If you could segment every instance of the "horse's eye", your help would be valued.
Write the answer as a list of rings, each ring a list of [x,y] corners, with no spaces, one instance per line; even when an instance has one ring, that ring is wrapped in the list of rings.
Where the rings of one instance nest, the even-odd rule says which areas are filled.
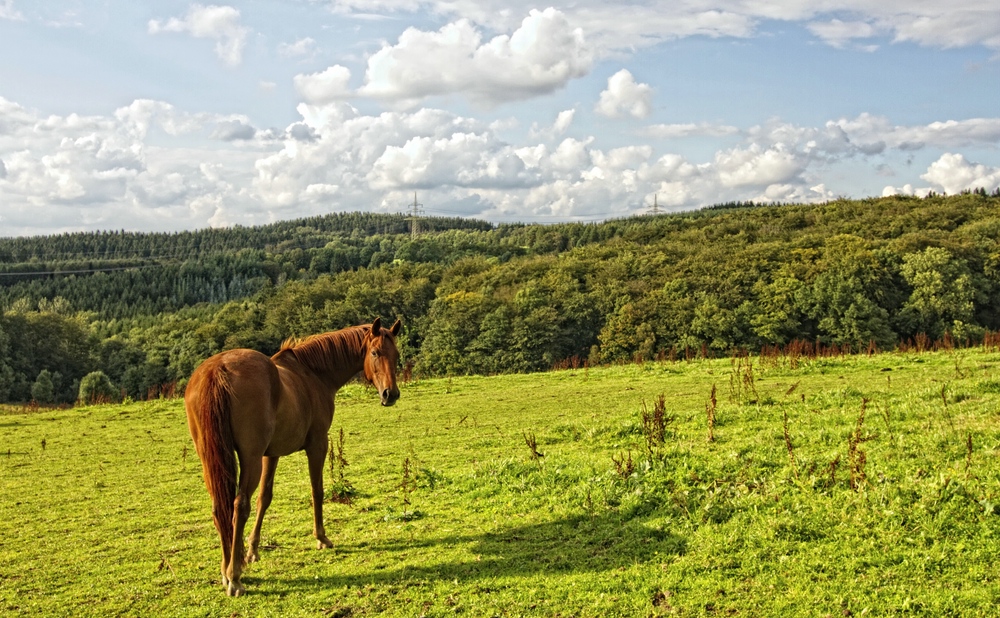
[[[377,357],[379,356],[379,352],[376,350],[372,350],[371,352],[371,356],[373,357]]]

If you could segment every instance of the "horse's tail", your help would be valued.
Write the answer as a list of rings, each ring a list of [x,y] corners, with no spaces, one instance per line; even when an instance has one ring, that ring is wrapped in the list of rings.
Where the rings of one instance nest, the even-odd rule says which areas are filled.
[[[224,548],[231,548],[233,543],[233,522],[237,467],[231,423],[231,389],[228,373],[223,365],[210,370],[206,378],[198,412],[202,434],[202,458],[205,483],[213,503],[213,514]]]

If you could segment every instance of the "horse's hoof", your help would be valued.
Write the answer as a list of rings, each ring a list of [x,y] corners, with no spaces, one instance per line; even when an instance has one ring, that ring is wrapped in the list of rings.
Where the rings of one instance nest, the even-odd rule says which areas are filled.
[[[246,562],[249,563],[257,562],[260,558],[256,550],[251,550],[246,557]]]
[[[226,591],[228,596],[233,597],[237,597],[241,596],[245,593],[245,589],[241,583],[230,582],[228,586]]]
[[[317,541],[317,549],[329,549],[333,548],[333,543],[327,539],[321,539]]]

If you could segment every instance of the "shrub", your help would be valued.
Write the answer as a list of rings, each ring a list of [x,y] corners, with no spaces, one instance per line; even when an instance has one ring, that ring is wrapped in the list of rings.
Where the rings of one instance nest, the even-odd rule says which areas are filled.
[[[81,380],[79,389],[78,402],[85,405],[91,405],[100,403],[117,402],[119,399],[119,394],[113,385],[109,377],[102,371],[95,371],[88,374]]]

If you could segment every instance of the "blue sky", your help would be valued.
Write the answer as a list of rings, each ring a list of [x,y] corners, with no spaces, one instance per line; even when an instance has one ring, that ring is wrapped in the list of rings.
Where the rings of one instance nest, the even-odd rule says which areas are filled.
[[[168,230],[261,223],[333,211],[401,212],[416,192],[427,214],[472,216],[494,221],[593,221],[647,211],[654,198],[664,210],[687,210],[731,200],[800,202],[901,193],[945,192],[1000,185],[1000,1],[825,0],[760,3],[741,0],[534,3],[529,1],[411,0],[260,1],[225,4],[0,0],[0,111],[0,236],[101,229]]]

